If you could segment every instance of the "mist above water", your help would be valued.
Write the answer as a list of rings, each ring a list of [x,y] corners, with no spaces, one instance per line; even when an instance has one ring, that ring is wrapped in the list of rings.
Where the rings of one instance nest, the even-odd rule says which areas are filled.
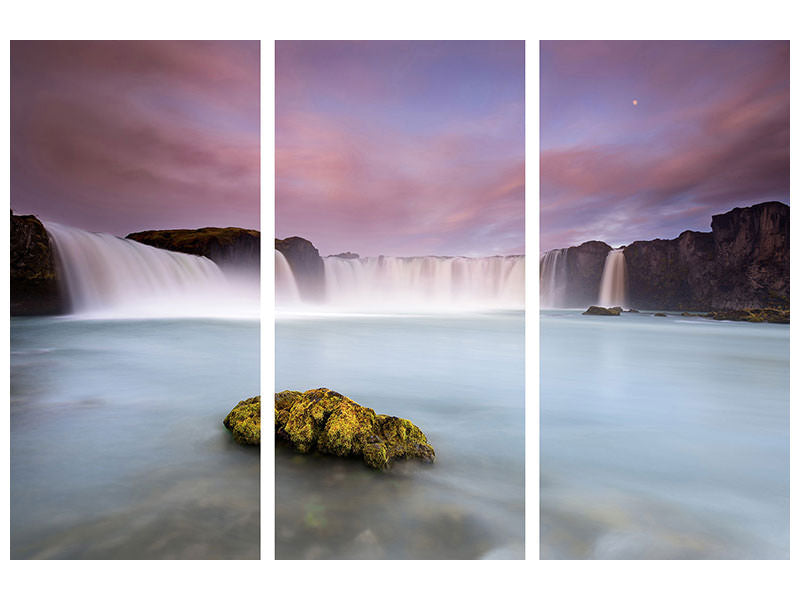
[[[355,312],[422,312],[524,309],[524,282],[525,256],[499,256],[479,258],[453,257],[375,257],[352,259],[329,257],[324,259],[325,302],[315,304],[304,302],[295,293],[296,285],[286,259],[276,251],[276,297],[279,308],[290,311]]]

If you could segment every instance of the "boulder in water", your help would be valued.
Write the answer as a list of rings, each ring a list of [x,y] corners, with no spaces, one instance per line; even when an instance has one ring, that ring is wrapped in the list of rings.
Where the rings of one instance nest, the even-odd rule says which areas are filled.
[[[286,390],[275,394],[275,416],[276,438],[289,444],[301,453],[317,452],[339,456],[361,456],[364,462],[372,468],[380,470],[389,468],[394,461],[401,459],[416,459],[430,464],[435,461],[435,452],[422,431],[415,425],[406,419],[376,413],[373,409],[359,405],[352,400],[334,391],[324,388],[302,392]]]
[[[619,316],[623,310],[619,307],[606,308],[592,305],[582,315],[608,316]]]
[[[232,432],[234,440],[238,443],[244,445],[260,445],[260,396],[256,396],[239,402],[226,417],[223,422],[224,426]]]
[[[664,313],[660,313],[654,313],[654,316],[657,317],[666,317],[668,316]]]

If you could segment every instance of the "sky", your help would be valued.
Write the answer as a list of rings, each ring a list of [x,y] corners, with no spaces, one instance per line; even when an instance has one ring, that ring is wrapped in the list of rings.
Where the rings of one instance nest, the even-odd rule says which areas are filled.
[[[260,42],[122,41],[16,41],[11,43],[11,209],[18,214],[36,214],[40,219],[120,235],[140,230],[213,226],[259,227],[260,203]]]
[[[638,240],[676,237],[685,230],[710,231],[711,215],[766,201],[789,202],[789,42],[676,42],[632,41],[600,42],[550,41],[540,45],[540,251],[570,246],[589,240],[602,240],[615,247]]]
[[[276,42],[276,236],[282,238],[297,235],[311,240],[324,256],[350,250],[365,256],[463,255],[474,256],[524,253],[524,42],[344,42]]]

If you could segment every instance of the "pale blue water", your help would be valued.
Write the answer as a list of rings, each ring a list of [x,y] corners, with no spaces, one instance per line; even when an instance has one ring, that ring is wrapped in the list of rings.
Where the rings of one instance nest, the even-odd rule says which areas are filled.
[[[653,558],[768,559],[789,557],[789,327],[785,325],[724,322],[670,315],[666,318],[626,313],[619,317],[589,317],[574,311],[545,310],[541,314],[541,424],[541,558]]]
[[[11,320],[11,558],[259,558],[259,449],[235,445],[221,421],[238,401],[259,393],[259,322],[241,320],[82,320],[58,318],[15,318]]]
[[[299,455],[284,447],[276,450],[276,557],[281,558],[384,558],[391,559],[524,558],[524,318],[522,312],[438,316],[350,316],[280,319],[276,322],[276,390],[327,387],[377,411],[410,419],[423,430],[436,451],[436,462],[433,466],[403,463],[386,473],[374,473],[357,460]]]

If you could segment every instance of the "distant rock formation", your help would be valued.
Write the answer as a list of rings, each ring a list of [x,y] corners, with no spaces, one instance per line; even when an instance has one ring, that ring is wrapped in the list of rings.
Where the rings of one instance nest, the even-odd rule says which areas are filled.
[[[710,285],[715,268],[713,234],[685,231],[677,239],[667,240],[637,241],[624,248],[627,270],[629,303],[640,308],[680,310],[705,310],[713,307],[713,295]]]
[[[636,241],[624,248],[627,273],[628,301],[631,306],[643,309],[710,311],[732,309],[789,308],[789,206],[779,202],[767,202],[744,208],[739,208],[712,217],[711,232],[684,231],[677,239],[665,240]],[[605,258],[611,248],[602,242],[592,241],[567,249],[566,273],[564,278],[567,282],[565,306],[582,307],[596,302]]]
[[[712,219],[712,228],[715,250],[716,276],[716,290],[712,304],[715,308],[749,308],[772,307],[789,308],[789,206],[778,202],[769,202],[746,208],[738,208],[721,215],[715,215]]]
[[[600,316],[619,316],[622,312],[622,307],[614,307],[608,308],[592,305],[586,311],[582,313],[583,315]]]
[[[10,225],[10,311],[12,316],[47,315],[64,313],[67,309],[65,297],[60,291],[56,269],[54,253],[46,230],[41,222],[33,215],[15,215],[12,211]]]
[[[746,321],[758,323],[762,322],[784,324],[789,324],[790,320],[790,310],[766,308],[768,309],[734,310],[728,310],[713,312],[702,316],[708,317],[717,320]]]
[[[633,306],[677,310],[741,309],[771,307],[786,308],[789,302],[789,206],[778,202],[768,202],[745,208],[737,208],[724,214],[712,216],[711,233],[685,231],[677,239],[636,242],[626,247],[624,252],[628,269],[630,302]]]
[[[607,255],[611,248],[608,244],[598,241],[587,241],[576,247],[570,247],[567,252],[567,258],[566,263],[569,275],[566,286],[566,296],[577,306],[583,306],[597,302],[603,269]]]
[[[260,231],[231,227],[222,228],[207,227],[202,229],[151,230],[132,233],[126,236],[128,239],[159,248],[209,258],[222,268],[235,268],[259,271],[260,263]]]
[[[324,300],[325,290],[325,276],[324,263],[318,251],[311,242],[303,238],[294,236],[284,239],[275,239],[275,248],[283,254],[290,266],[294,275],[301,298],[306,301],[317,302]]]
[[[359,259],[360,255],[356,253],[350,252],[343,252],[338,254],[330,255],[326,258],[332,258],[353,259]]]

